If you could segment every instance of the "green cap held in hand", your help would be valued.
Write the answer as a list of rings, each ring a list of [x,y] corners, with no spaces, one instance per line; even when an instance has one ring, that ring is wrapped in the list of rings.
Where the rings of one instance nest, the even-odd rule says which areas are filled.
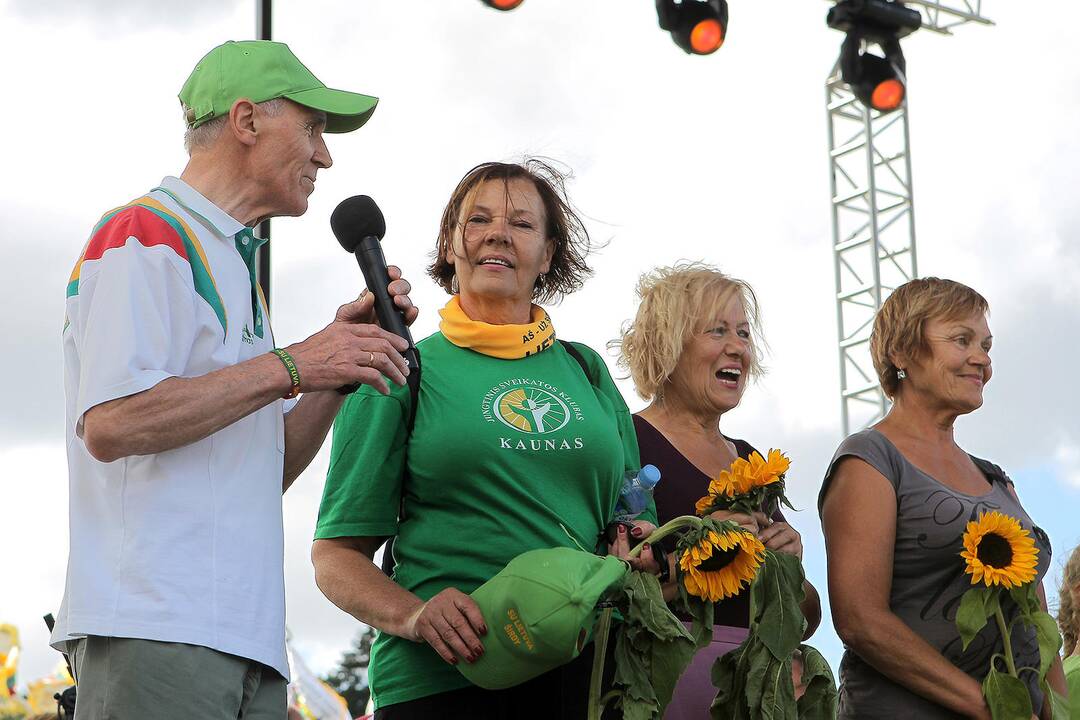
[[[506,567],[471,594],[481,611],[489,631],[483,639],[485,653],[474,663],[460,663],[456,666],[474,684],[487,689],[500,689],[517,685],[575,659],[590,638],[599,611],[596,606],[602,594],[626,574],[628,565],[613,556],[603,557],[568,548],[531,550],[514,558]]]

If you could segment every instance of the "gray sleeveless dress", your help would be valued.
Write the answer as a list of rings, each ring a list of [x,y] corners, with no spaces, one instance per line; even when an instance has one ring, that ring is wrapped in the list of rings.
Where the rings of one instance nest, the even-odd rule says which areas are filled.
[[[1032,535],[1039,552],[1037,581],[1041,581],[1050,563],[1051,550],[1048,536],[1038,528],[1009,491],[1011,481],[997,465],[972,457],[991,485],[991,492],[980,496],[965,495],[946,486],[912,465],[884,435],[870,428],[848,437],[836,452],[819,494],[819,512],[838,462],[849,455],[862,459],[888,479],[896,491],[897,512],[890,608],[909,627],[956,666],[981,682],[988,670],[991,654],[1004,650],[996,624],[992,620],[964,651],[955,624],[956,611],[964,592],[972,586],[964,571],[962,536],[968,522],[993,509],[1017,519]],[[962,717],[891,681],[847,647],[840,665],[840,719],[942,720]],[[1039,667],[1039,654],[1034,631],[1017,622],[1011,639],[1018,666]],[[1031,672],[1020,675],[1027,680],[1036,714],[1044,699]],[[1007,596],[1003,600],[1007,621],[1015,610]]]

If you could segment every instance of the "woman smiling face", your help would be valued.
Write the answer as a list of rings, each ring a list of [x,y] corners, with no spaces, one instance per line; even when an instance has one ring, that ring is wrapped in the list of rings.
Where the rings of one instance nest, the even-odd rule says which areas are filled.
[[[462,306],[472,319],[488,322],[528,321],[538,276],[550,269],[554,246],[545,235],[547,221],[542,200],[533,182],[523,177],[508,180],[486,180],[478,186],[471,201],[463,204],[452,246],[446,250],[445,261],[453,266],[459,287]]]
[[[907,376],[899,385],[900,392],[928,404],[949,409],[959,414],[970,413],[983,405],[983,389],[992,376],[990,353],[992,339],[985,314],[978,312],[966,317],[948,320],[938,318],[927,320],[924,328],[925,350],[919,357],[910,359],[904,364],[902,358],[899,367],[903,367]]]
[[[664,401],[677,400],[681,405],[718,416],[738,406],[745,390],[754,351],[751,339],[751,330],[741,297],[735,292],[720,312],[711,314],[703,324],[702,330],[693,334],[685,344],[676,366],[665,386]]]

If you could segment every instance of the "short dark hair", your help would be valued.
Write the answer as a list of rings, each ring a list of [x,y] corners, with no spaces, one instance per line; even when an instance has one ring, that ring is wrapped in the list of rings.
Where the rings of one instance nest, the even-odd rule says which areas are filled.
[[[443,212],[432,263],[427,273],[450,294],[454,294],[455,267],[446,260],[447,249],[451,248],[455,233],[463,231],[460,222],[464,205],[475,196],[474,190],[488,180],[499,180],[506,183],[519,178],[532,181],[542,201],[546,221],[545,236],[554,246],[549,272],[538,276],[532,299],[542,303],[556,300],[580,288],[592,272],[584,260],[590,249],[590,238],[582,221],[570,204],[564,185],[570,174],[561,172],[544,160],[528,158],[521,163],[485,162],[471,169],[457,184]]]

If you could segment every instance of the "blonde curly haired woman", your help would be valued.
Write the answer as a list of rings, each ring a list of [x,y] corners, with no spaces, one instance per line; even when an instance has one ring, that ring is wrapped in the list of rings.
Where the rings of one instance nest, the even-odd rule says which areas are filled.
[[[1063,666],[1066,678],[1071,706],[1071,720],[1080,720],[1080,643],[1077,638],[1080,634],[1080,545],[1072,551],[1063,571],[1057,619],[1064,640],[1063,653],[1064,658]]]
[[[722,417],[739,405],[750,380],[762,374],[760,360],[761,340],[756,296],[749,285],[703,263],[685,262],[651,271],[642,277],[637,288],[640,301],[636,316],[613,345],[621,348],[620,365],[630,371],[637,393],[651,404],[633,417],[642,463],[659,467],[662,477],[654,492],[659,524],[675,517],[695,513],[695,502],[706,493],[710,479],[729,467],[737,457],[747,458],[755,449],[747,442],[727,436],[720,429]],[[749,630],[749,592],[745,590],[716,604],[713,643],[699,652],[679,681],[664,720],[689,720],[709,717],[709,706],[717,693],[709,677],[714,660],[744,642]],[[751,515],[717,512],[712,517],[733,520],[755,533],[768,548],[802,557],[802,538],[777,509],[769,515],[761,511]],[[820,602],[814,587],[807,582],[803,611],[808,620],[807,638],[816,628],[820,619]],[[666,596],[674,597],[674,583],[669,583]]]

